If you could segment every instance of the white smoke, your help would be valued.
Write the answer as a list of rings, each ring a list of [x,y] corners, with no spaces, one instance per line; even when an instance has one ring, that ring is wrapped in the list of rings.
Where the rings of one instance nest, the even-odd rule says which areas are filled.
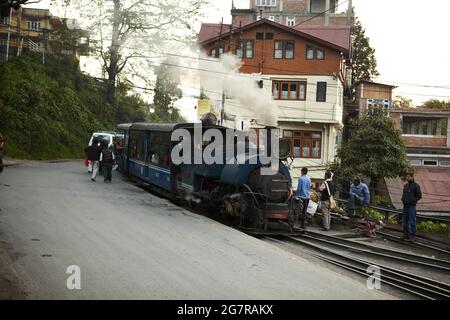
[[[259,124],[271,126],[277,126],[277,119],[275,111],[277,107],[271,96],[271,90],[258,88],[257,81],[261,80],[261,74],[248,74],[240,73],[239,70],[242,65],[242,61],[232,54],[228,53],[223,54],[219,59],[213,58],[201,53],[198,59],[198,63],[181,76],[182,85],[194,88],[201,88],[207,97],[222,100],[222,93],[225,93],[228,98],[237,100],[242,109],[243,113],[247,114],[251,113],[253,118]]]

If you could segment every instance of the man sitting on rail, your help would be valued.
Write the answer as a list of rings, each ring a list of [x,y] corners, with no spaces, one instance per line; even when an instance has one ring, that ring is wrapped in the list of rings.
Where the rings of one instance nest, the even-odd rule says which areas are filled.
[[[357,176],[353,178],[353,182],[350,187],[349,193],[350,197],[348,201],[347,208],[348,213],[353,216],[355,209],[355,203],[363,206],[367,206],[370,202],[370,194],[369,189],[367,185],[361,182],[361,177]]]

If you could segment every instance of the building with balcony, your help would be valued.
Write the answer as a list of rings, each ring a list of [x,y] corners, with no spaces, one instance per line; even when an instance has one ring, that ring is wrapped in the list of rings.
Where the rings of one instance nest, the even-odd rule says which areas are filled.
[[[450,110],[446,109],[442,110],[421,108],[406,108],[404,109],[391,109],[390,116],[395,122],[402,133],[402,137],[407,147],[407,156],[415,170],[415,179],[421,186],[423,194],[423,199],[418,204],[418,210],[432,214],[450,213],[450,195],[448,192],[448,181],[450,181]],[[401,193],[404,182],[399,179],[387,179],[386,182],[392,202],[398,208],[402,208],[401,199]]]
[[[333,160],[340,140],[342,125],[344,88],[347,82],[350,47],[350,29],[346,28],[302,30],[289,27],[266,19],[262,19],[233,30],[230,26],[203,24],[198,39],[199,44],[204,52],[211,57],[219,57],[222,53],[230,52],[242,60],[241,73],[259,75],[258,87],[273,101],[273,111],[281,135],[291,141],[291,155],[293,159],[291,171],[295,183],[300,174],[300,169],[304,166],[309,168],[312,179],[317,182],[323,179],[326,165]],[[225,118],[223,124],[237,129],[258,128],[254,120],[260,116],[254,108],[250,108],[232,97],[225,97],[224,102]],[[214,100],[222,99],[221,95],[207,92],[208,98]]]
[[[18,56],[27,51],[68,54],[73,55],[78,59],[82,55],[87,55],[88,50],[88,35],[86,31],[83,31],[75,19],[65,19],[52,15],[48,9],[21,8],[17,10],[12,9],[9,15],[0,17],[0,59],[5,60],[7,52],[9,57]]]

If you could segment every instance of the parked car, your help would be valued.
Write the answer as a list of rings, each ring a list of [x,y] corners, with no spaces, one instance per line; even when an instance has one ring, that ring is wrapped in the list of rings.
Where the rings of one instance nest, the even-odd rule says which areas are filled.
[[[113,143],[113,139],[116,135],[116,133],[114,132],[94,132],[91,137],[88,145],[91,146],[93,141],[94,137],[96,137],[100,140],[107,140],[108,142],[108,147],[111,147]]]

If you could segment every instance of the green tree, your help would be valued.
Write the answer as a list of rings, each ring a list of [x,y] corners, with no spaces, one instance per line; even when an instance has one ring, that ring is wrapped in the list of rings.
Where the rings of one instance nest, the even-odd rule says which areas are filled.
[[[402,96],[395,96],[393,101],[392,102],[392,107],[395,108],[411,108],[412,106],[412,99],[407,98]]]
[[[436,109],[450,109],[450,100],[446,101],[441,101],[437,99],[431,99],[429,100],[424,102],[422,106],[423,108]]]
[[[145,120],[146,114],[146,105],[138,95],[128,95],[126,85],[118,85],[117,97],[119,109],[113,109],[106,99],[106,88],[105,83],[82,73],[79,68],[79,63],[72,55],[60,55],[52,54],[47,56],[46,64],[42,66],[40,53],[28,52],[5,63],[0,63],[0,131],[6,138],[5,153],[12,157],[36,159],[75,158],[83,156],[84,149],[93,131],[116,130],[116,121],[125,122]],[[116,119],[117,113],[121,117]]]
[[[123,0],[64,0],[65,5],[74,5],[82,8],[81,15],[90,24],[88,28],[90,32],[90,45],[95,55],[99,57],[108,79],[107,86],[107,97],[111,105],[115,103],[116,85],[121,75],[133,75],[146,81],[153,76],[146,71],[155,65],[155,57],[161,56],[161,52],[174,44],[179,49],[193,44],[196,36],[193,26],[198,20],[202,8],[210,0],[137,0],[133,1]]]
[[[382,178],[394,178],[403,175],[411,169],[407,156],[405,143],[401,140],[401,133],[392,119],[388,117],[385,110],[379,108],[375,108],[370,110],[360,118],[353,121],[350,125],[350,137],[347,143],[343,144],[338,151],[336,160],[331,169],[336,172],[339,178],[347,181],[354,175],[358,174],[370,178],[373,186]]]
[[[154,92],[153,105],[155,120],[159,120],[161,122],[182,122],[184,120],[179,111],[174,105],[175,101],[182,97],[182,90],[178,88],[179,82],[179,77],[173,73],[167,65],[162,64],[156,68],[156,73],[157,77]]]
[[[355,22],[352,31],[352,85],[358,81],[363,80],[371,80],[375,77],[379,75],[379,73],[377,70],[377,61],[375,55],[375,50],[370,46],[369,39],[365,34],[365,30],[362,25],[358,18],[355,18]]]

